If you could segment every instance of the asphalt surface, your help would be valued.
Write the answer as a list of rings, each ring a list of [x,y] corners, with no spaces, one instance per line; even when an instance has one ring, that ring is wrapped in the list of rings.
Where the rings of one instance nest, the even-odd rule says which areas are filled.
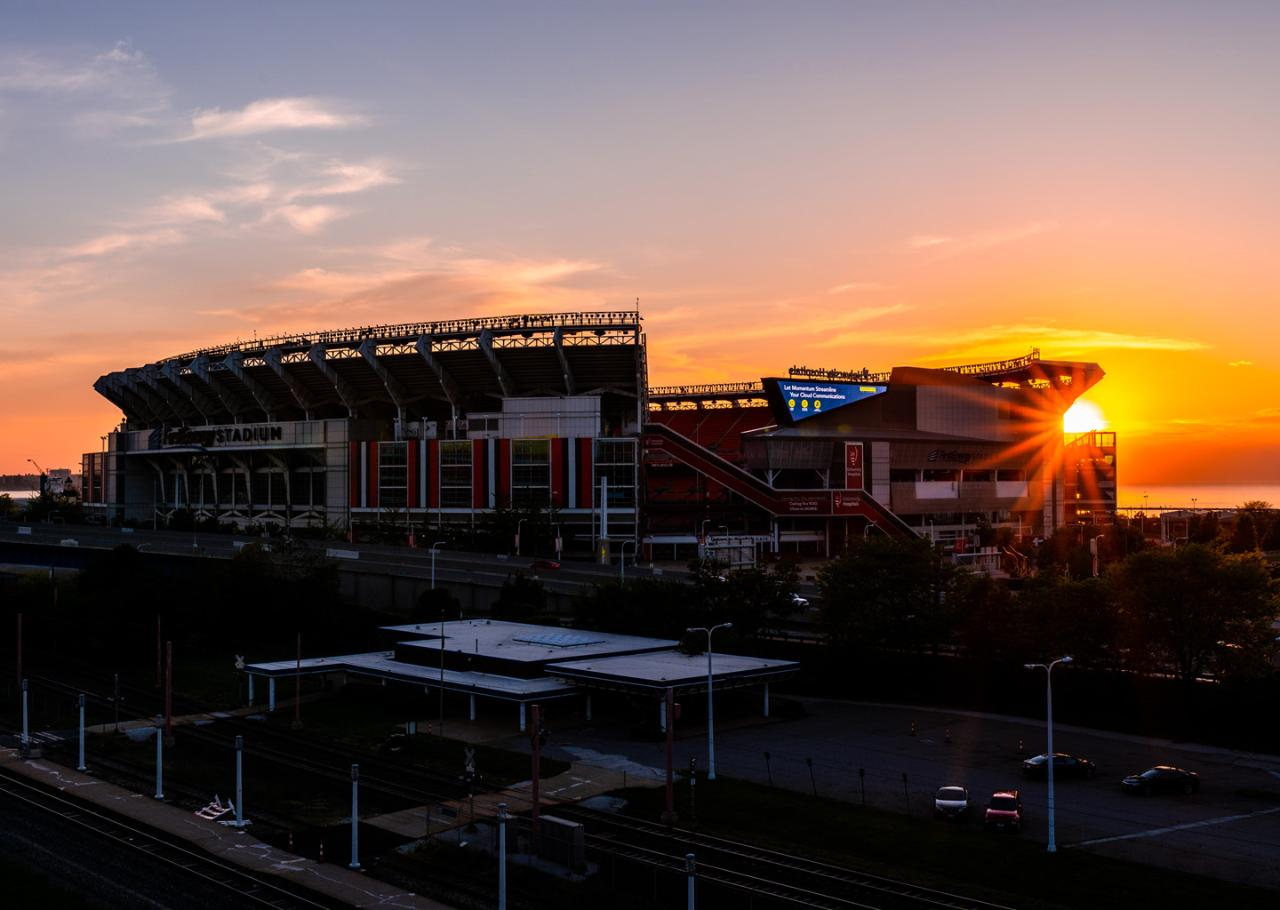
[[[962,785],[970,790],[973,836],[982,836],[978,820],[993,791],[1008,788],[1020,789],[1026,810],[1024,837],[1047,843],[1047,783],[1022,779],[1021,759],[1045,751],[1045,725],[1014,719],[902,707],[803,699],[809,715],[803,719],[766,721],[717,713],[717,773],[805,792],[857,804],[863,797],[858,769],[864,769],[867,804],[921,816],[931,816],[933,794],[940,785]],[[1176,744],[1055,725],[1055,750],[1086,756],[1098,765],[1097,779],[1056,781],[1056,839],[1059,850],[1079,849],[1271,888],[1280,888],[1280,756],[1257,756],[1188,744]],[[633,775],[661,775],[665,764],[665,744],[631,741],[624,730],[586,727],[558,732],[546,754],[629,770]],[[1141,797],[1120,792],[1120,778],[1158,763],[1172,764],[1200,772],[1203,786],[1200,794]],[[707,766],[705,725],[677,733],[675,766],[686,769],[695,756],[701,773]],[[1270,791],[1271,800],[1239,791]],[[525,738],[516,737],[510,747],[525,748]],[[1020,737],[1026,754],[1017,752]]]

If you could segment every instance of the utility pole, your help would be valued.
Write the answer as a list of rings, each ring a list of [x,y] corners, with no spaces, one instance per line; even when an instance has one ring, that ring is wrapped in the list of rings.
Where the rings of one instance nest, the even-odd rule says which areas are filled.
[[[296,641],[295,692],[295,704],[294,717],[292,723],[292,729],[301,729],[300,711],[301,695],[301,670],[302,648],[302,636],[298,631]]]
[[[173,667],[172,656],[172,641],[167,641],[165,648],[166,659],[165,667],[164,709],[165,715],[165,736],[172,741],[172,725],[173,721],[172,712],[172,671]]]
[[[531,740],[532,770],[531,791],[531,831],[535,854],[539,829],[540,807],[540,773],[541,721],[540,706],[535,704],[530,707],[532,711]]]
[[[674,730],[676,715],[673,686],[666,689],[666,787],[665,806],[660,819],[661,823],[668,826],[674,825],[677,820],[677,816],[674,807],[674,779],[673,760]]]

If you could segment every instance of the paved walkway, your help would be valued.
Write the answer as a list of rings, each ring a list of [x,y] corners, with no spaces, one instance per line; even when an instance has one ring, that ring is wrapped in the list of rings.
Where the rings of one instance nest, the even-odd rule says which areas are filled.
[[[532,805],[531,782],[525,781],[500,791],[478,794],[472,799],[463,799],[427,806],[420,806],[366,819],[364,823],[410,838],[427,836],[472,823],[476,820],[497,817],[499,803],[506,803],[508,811],[512,815],[528,812]],[[544,811],[566,803],[574,803],[627,786],[662,786],[666,778],[656,779],[651,775],[628,774],[628,770],[603,767],[583,762],[575,762],[568,771],[542,781],[539,802]]]
[[[22,759],[16,749],[1,749],[0,766],[30,778],[72,793],[77,797],[191,843],[210,853],[257,872],[293,879],[305,887],[357,907],[391,907],[409,910],[448,910],[448,905],[404,891],[339,865],[320,863],[294,855],[257,840],[245,830],[232,828],[198,817],[190,812],[42,759]]]

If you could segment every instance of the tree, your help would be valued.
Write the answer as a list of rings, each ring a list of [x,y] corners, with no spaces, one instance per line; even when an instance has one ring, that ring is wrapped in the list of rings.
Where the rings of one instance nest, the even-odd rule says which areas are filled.
[[[534,618],[546,610],[546,592],[542,584],[538,579],[527,576],[523,572],[518,572],[512,577],[507,577],[491,610],[493,618],[511,621],[526,621]]]
[[[1238,511],[1231,537],[1228,543],[1228,550],[1233,553],[1253,552],[1259,549],[1259,537],[1257,525],[1254,516],[1248,511]]]
[[[1133,669],[1173,671],[1188,686],[1208,671],[1239,674],[1268,666],[1276,646],[1271,624],[1280,606],[1266,562],[1256,553],[1229,555],[1204,544],[1191,544],[1173,549],[1148,549],[1129,558],[1110,579],[1121,611],[1122,633]]]
[[[12,498],[8,493],[0,493],[0,519],[7,519],[17,511],[17,507]]]
[[[827,564],[818,575],[823,598],[823,622],[836,645],[852,649],[897,648],[917,649],[939,643],[950,634],[950,624],[945,614],[956,571],[926,539],[904,541],[878,536],[854,543],[845,554]]]

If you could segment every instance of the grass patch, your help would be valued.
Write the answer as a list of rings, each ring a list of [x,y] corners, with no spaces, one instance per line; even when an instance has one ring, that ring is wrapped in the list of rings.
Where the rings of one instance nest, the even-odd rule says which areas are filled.
[[[1275,908],[1275,892],[1071,850],[1049,855],[1041,844],[1012,835],[983,832],[976,823],[955,825],[822,799],[726,778],[697,785],[696,804],[698,830],[866,872],[1031,910],[1063,910],[1085,906],[1095,910],[1129,910],[1137,906],[1202,910],[1206,907]],[[629,800],[625,813],[655,821],[663,808],[663,789],[629,789],[620,793]],[[677,807],[683,825],[690,824],[688,782],[677,785]]]

